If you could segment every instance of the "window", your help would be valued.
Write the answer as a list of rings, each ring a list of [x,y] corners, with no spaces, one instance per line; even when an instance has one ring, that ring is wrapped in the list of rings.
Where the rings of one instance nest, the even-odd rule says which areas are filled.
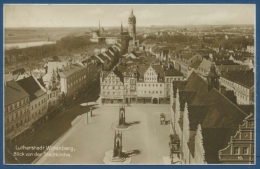
[[[233,154],[239,154],[239,147],[234,147],[234,151]]]
[[[248,147],[243,147],[243,154],[248,154]]]

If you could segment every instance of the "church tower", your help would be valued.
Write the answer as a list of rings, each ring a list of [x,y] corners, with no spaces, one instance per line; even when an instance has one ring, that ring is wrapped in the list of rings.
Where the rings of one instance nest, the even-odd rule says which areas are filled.
[[[131,36],[134,42],[136,41],[136,18],[133,13],[133,8],[131,12],[131,13],[128,19],[129,30],[130,38]]]
[[[217,74],[216,67],[215,63],[213,62],[210,68],[210,70],[207,76],[208,87],[208,91],[209,91],[213,88],[217,89],[218,91],[219,87],[219,75]]]

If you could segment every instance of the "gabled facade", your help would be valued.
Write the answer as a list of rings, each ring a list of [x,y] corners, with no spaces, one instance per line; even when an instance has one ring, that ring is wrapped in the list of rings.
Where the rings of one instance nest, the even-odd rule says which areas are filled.
[[[60,78],[58,73],[58,69],[56,69],[56,71],[54,70],[50,72],[49,72],[43,76],[41,80],[42,80],[44,84],[43,85],[45,93],[46,91],[47,97],[47,103],[48,113],[52,112],[53,111],[59,107],[62,103],[62,98],[60,84]]]
[[[165,89],[164,78],[164,72],[163,68],[159,65],[152,65],[148,66],[144,65],[138,67],[138,72],[139,76],[137,80],[137,90],[138,102],[141,103],[154,103],[159,104],[161,100],[165,98],[164,89]]]
[[[245,118],[244,123],[243,125],[240,125],[238,131],[237,131],[235,136],[231,136],[230,142],[229,142],[227,147],[219,151],[219,155],[220,163],[223,164],[254,164],[255,154],[255,149],[254,145],[255,141],[255,137],[254,133],[255,129],[255,125],[254,114],[252,113],[247,117]]]
[[[124,97],[124,91],[125,93],[124,85],[122,77],[119,77],[118,73],[113,71],[108,72],[104,71],[102,71],[100,75],[100,97],[103,104],[108,103],[123,103]]]

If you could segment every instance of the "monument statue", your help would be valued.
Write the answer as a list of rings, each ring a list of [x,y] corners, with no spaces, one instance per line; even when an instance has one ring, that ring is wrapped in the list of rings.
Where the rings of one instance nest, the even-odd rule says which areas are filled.
[[[125,125],[125,107],[122,106],[119,110],[119,126]]]
[[[113,157],[114,158],[121,158],[122,156],[122,131],[121,134],[118,130],[118,134],[115,130],[114,144]]]

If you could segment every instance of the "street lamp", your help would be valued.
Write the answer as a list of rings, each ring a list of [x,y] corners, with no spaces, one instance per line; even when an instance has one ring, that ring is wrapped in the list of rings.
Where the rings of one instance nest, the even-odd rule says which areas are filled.
[[[81,106],[93,106],[98,104],[95,102],[86,102],[88,103],[84,103],[80,104],[81,108],[83,107]],[[90,107],[90,111],[87,111],[87,124],[88,122],[88,113],[90,112],[92,118],[92,107]]]
[[[129,105],[129,100],[128,100],[127,100],[127,104],[126,102],[126,98],[127,99],[129,98],[127,98],[127,94],[128,90],[126,85],[125,90],[125,104]]]

